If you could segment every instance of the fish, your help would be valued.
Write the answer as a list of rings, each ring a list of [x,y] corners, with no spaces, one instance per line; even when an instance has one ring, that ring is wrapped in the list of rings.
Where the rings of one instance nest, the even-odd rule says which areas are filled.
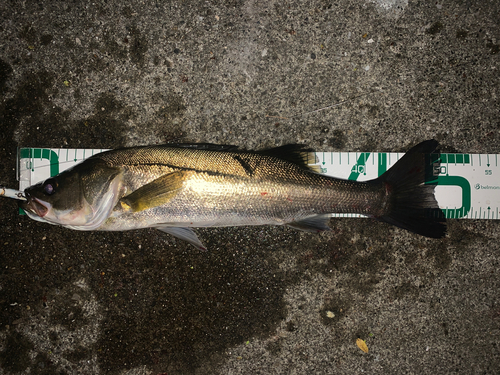
[[[19,201],[19,205],[31,219],[81,231],[123,231],[144,228],[155,228],[188,242],[199,249],[207,250],[192,228],[267,225],[284,225],[307,232],[322,232],[330,229],[328,223],[333,213],[347,213],[360,214],[430,238],[443,238],[446,234],[446,221],[434,196],[435,185],[426,183],[426,176],[433,167],[439,166],[438,141],[428,140],[413,147],[393,166],[378,178],[363,182],[339,179],[320,174],[317,168],[308,164],[312,150],[303,145],[292,144],[259,151],[246,151],[233,146],[206,144],[172,144],[123,148],[96,154],[71,168],[25,189],[23,201]]]

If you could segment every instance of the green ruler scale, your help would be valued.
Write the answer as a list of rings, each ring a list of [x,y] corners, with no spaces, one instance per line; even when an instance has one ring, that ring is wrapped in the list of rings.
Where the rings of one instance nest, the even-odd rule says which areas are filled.
[[[434,163],[432,157],[429,158],[429,183],[436,184],[436,198],[446,218],[491,219],[499,220],[500,202],[500,177],[499,154],[441,154],[440,159],[441,163]],[[393,165],[402,157],[404,153],[350,152],[317,152],[311,154],[311,165],[318,165],[321,169],[321,173],[338,178],[361,181],[368,180],[378,177]],[[20,148],[18,155],[18,171],[19,189],[23,190],[29,186],[53,176],[75,165],[88,157],[106,150],[104,149],[60,149],[38,148]],[[333,217],[364,217],[356,214],[334,214]]]

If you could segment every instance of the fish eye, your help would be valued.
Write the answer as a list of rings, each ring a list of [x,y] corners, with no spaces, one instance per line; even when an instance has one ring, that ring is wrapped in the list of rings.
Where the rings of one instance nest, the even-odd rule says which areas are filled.
[[[50,179],[46,181],[43,186],[43,190],[44,194],[49,195],[51,195],[55,193],[57,184],[55,180],[54,179]]]

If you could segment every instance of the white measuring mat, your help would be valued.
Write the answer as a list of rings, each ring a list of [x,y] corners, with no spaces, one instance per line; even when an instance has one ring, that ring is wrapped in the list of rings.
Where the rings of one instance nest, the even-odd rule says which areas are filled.
[[[429,161],[429,181],[433,179],[436,186],[436,199],[446,218],[499,219],[500,201],[500,176],[499,155],[493,154],[441,154],[439,166]],[[392,166],[405,154],[403,153],[343,152],[317,152],[311,154],[311,163],[320,166],[321,172],[326,175],[344,179],[363,181],[376,178]],[[19,190],[23,191],[27,187],[53,176],[91,156],[106,150],[104,149],[59,149],[37,148],[20,148],[18,155],[18,170]],[[356,214],[334,214],[333,217],[364,217]]]

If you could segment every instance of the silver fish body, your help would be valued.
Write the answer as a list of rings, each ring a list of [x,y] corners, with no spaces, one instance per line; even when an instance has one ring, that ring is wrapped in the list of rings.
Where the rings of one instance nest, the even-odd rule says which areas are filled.
[[[95,155],[71,169],[25,190],[26,201],[19,204],[32,218],[80,230],[101,230],[116,231],[154,227],[188,241],[200,248],[205,248],[190,228],[195,227],[254,225],[286,225],[306,231],[319,231],[328,229],[327,222],[332,213],[357,213],[373,217],[430,237],[442,237],[446,229],[443,217],[434,213],[439,211],[434,196],[434,186],[424,184],[426,164],[425,156],[436,149],[437,141],[426,141],[409,151],[393,168],[377,179],[366,182],[341,180],[319,174],[307,166],[308,151],[301,146],[291,145],[258,152],[246,152],[222,146],[204,145],[187,145],[135,147],[110,151]],[[432,216],[427,215],[429,210],[434,211]]]

